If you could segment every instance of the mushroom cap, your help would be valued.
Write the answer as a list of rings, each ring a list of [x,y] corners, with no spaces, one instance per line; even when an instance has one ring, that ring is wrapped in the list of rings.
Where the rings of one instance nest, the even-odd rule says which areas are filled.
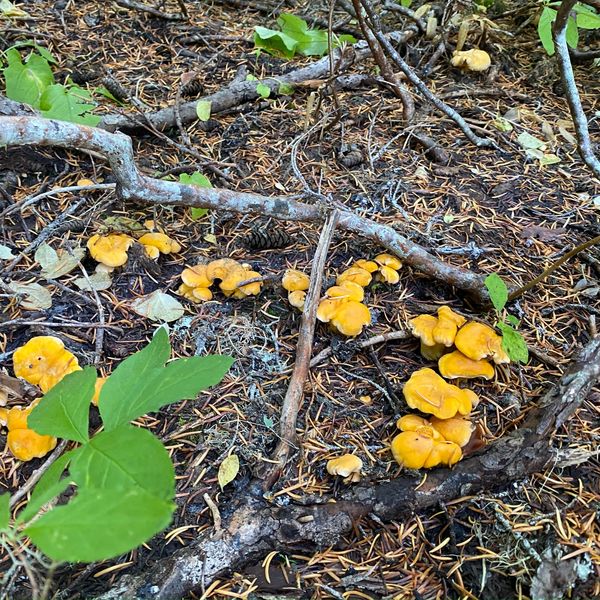
[[[338,286],[343,284],[343,282],[348,281],[356,283],[362,287],[366,287],[370,283],[372,279],[371,273],[367,270],[360,267],[351,267],[342,272],[336,279],[336,283]]]
[[[147,256],[151,259],[154,260],[158,259],[160,252],[158,248],[154,246],[148,245],[143,245],[144,251]]]
[[[491,64],[491,58],[489,54],[482,50],[474,48],[466,51],[455,51],[452,57],[451,62],[452,66],[471,71],[478,72],[487,70]]]
[[[397,427],[403,431],[418,431],[422,427],[432,427],[432,423],[425,418],[414,414],[409,414],[400,418],[396,423]],[[438,440],[444,440],[443,436],[433,427],[433,439]]]
[[[396,284],[400,281],[400,276],[398,272],[392,268],[387,266],[382,266],[379,268],[378,279],[387,282],[385,283]]]
[[[290,292],[299,291],[304,291],[308,290],[310,284],[310,280],[309,276],[299,270],[291,269],[287,269],[284,274],[282,280],[282,285],[284,289]]]
[[[433,370],[428,368],[423,368],[413,373],[403,388],[403,393],[408,406],[427,414],[432,414],[442,419],[447,419],[453,417],[458,413],[465,415],[471,413],[473,396],[454,385],[449,384]]]
[[[41,458],[47,454],[56,447],[57,439],[51,436],[37,434],[35,431],[28,429],[19,429],[9,432],[7,436],[7,445],[12,454],[19,460],[26,462],[36,458]]]
[[[443,356],[447,349],[445,345],[441,344],[435,344],[432,346],[426,346],[421,339],[420,346],[420,350],[421,354],[426,360],[435,361],[439,359]]]
[[[473,432],[475,428],[474,424],[467,418],[457,416],[452,418],[443,420],[435,417],[431,417],[431,426],[440,433],[443,438],[448,441],[453,442],[462,448],[470,441]]]
[[[127,251],[135,240],[126,234],[111,234],[104,236],[96,234],[91,237],[87,243],[87,247],[91,255],[96,261],[113,268],[121,266],[126,263],[128,258]]]
[[[207,276],[208,267],[205,265],[198,264],[183,270],[181,274],[181,278],[184,284],[192,288],[201,287],[207,288],[211,286],[213,280]]]
[[[455,338],[455,345],[465,356],[476,361],[491,357],[496,364],[504,364],[510,362],[510,358],[502,347],[502,338],[489,326],[474,321],[468,323],[461,328]]]
[[[349,280],[341,282],[343,284],[330,287],[326,292],[326,296],[330,298],[335,298],[353,300],[360,303],[364,298],[364,289],[360,285]]]
[[[442,344],[448,347],[452,346],[458,330],[466,321],[466,318],[456,313],[449,306],[443,306],[438,309],[438,318],[437,323],[433,329],[432,334],[435,343]]]
[[[357,301],[350,300],[342,302],[339,306],[330,322],[342,334],[349,337],[354,337],[358,335],[362,332],[364,326],[370,324],[371,320],[370,312],[367,306]]]
[[[15,375],[39,387],[45,393],[68,374],[80,369],[77,358],[65,348],[63,343],[60,339],[53,336],[37,336],[30,339],[27,343],[16,350],[13,356],[13,364]]]
[[[441,465],[451,466],[457,463],[462,457],[462,452],[459,446],[453,442],[449,441],[434,441],[433,447],[423,466],[425,468],[432,468]]]
[[[192,293],[193,288],[189,286],[184,283],[182,283],[177,290],[178,294],[191,301],[195,301],[195,299]]]
[[[180,252],[182,248],[178,242],[163,233],[155,232],[153,233],[147,233],[140,237],[138,241],[145,246],[149,246],[157,248],[161,254],[167,254]]]
[[[209,288],[201,287],[196,287],[196,288],[191,289],[192,302],[193,301],[197,303],[199,302],[208,301],[212,300],[213,296],[212,292]]]
[[[324,298],[320,300],[317,310],[317,319],[323,322],[330,322],[336,313],[342,301],[338,299],[328,298]]]
[[[360,458],[352,454],[345,454],[337,458],[329,460],[326,465],[327,472],[331,475],[338,475],[349,479],[350,481],[355,482],[360,479],[360,470],[362,469],[363,463]]]
[[[439,359],[438,366],[439,371],[442,376],[447,379],[463,378],[467,379],[478,378],[484,378],[488,381],[494,377],[494,367],[485,359],[474,361],[463,354],[458,349],[452,352],[443,356]]]
[[[361,268],[369,272],[369,273],[373,273],[379,269],[379,265],[375,261],[363,259],[360,259],[355,262],[353,266]]]
[[[95,385],[94,394],[91,401],[97,407],[101,391],[108,378],[109,377],[97,377]]]
[[[391,448],[392,454],[394,458],[399,465],[409,469],[419,469],[423,467],[433,448],[434,444],[434,430],[430,427],[422,427],[415,431],[406,431],[399,434],[392,439]]]
[[[413,336],[420,338],[421,342],[427,346],[434,346],[436,343],[433,337],[433,330],[437,324],[438,320],[435,316],[424,314],[409,320],[408,325]]]
[[[207,266],[206,276],[211,282],[217,279],[223,281],[235,274],[245,270],[239,262],[233,259],[227,258],[211,261]]]
[[[374,259],[374,261],[381,266],[385,266],[389,267],[394,270],[398,270],[402,265],[401,260],[397,257],[388,253],[384,253],[377,255]]]
[[[219,285],[220,288],[227,297],[232,296],[237,299],[242,299],[250,295],[259,295],[263,281],[259,281],[240,286],[239,283],[262,276],[257,271],[247,270],[242,267],[241,270],[234,269],[223,279]]]
[[[288,293],[288,300],[291,305],[299,310],[303,310],[306,298],[306,291],[302,290],[296,290]]]

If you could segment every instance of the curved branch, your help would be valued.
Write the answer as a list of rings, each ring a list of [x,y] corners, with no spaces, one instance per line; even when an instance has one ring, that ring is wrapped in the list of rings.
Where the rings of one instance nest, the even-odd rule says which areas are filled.
[[[217,188],[202,188],[170,181],[156,179],[142,175],[135,165],[131,139],[123,134],[115,134],[99,129],[63,122],[34,117],[0,117],[0,145],[10,146],[31,145],[56,146],[64,148],[92,150],[106,157],[113,171],[117,184],[117,192],[121,198],[153,205],[187,206],[249,214],[263,215],[282,220],[310,222],[323,222],[327,212],[322,206],[305,204],[288,197],[269,197],[253,193],[246,193]],[[477,302],[485,303],[487,299],[482,276],[444,262],[390,227],[382,225],[347,210],[338,210],[338,227],[376,242],[401,258],[408,264],[432,277],[470,293]]]
[[[553,29],[553,35],[557,60],[570,112],[574,123],[578,144],[578,149],[582,159],[596,177],[600,178],[600,161],[595,155],[590,137],[587,118],[583,110],[574,75],[566,37],[567,27],[571,11],[578,0],[563,0],[558,10]]]

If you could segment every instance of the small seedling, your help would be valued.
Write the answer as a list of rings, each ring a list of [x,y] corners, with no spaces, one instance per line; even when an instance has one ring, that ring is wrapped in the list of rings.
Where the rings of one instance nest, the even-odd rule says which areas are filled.
[[[502,347],[509,356],[511,360],[520,362],[526,364],[529,358],[527,345],[522,335],[515,329],[519,324],[519,320],[513,315],[506,313],[505,308],[509,295],[507,286],[500,276],[494,273],[485,278],[484,283],[497,313],[498,319],[496,325],[502,333]]]

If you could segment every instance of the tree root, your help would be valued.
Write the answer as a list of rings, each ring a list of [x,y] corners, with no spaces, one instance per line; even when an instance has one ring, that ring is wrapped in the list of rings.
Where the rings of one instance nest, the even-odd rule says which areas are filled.
[[[330,210],[326,205],[311,205],[299,202],[289,197],[268,197],[253,193],[245,193],[217,188],[203,188],[144,176],[137,170],[130,137],[120,134],[112,134],[100,129],[34,117],[0,117],[0,145],[12,146],[31,145],[54,146],[70,149],[92,150],[106,157],[117,181],[117,193],[123,199],[154,205],[186,206],[267,216],[282,220],[309,222],[323,222]],[[438,280],[467,292],[477,303],[486,304],[488,296],[483,283],[484,277],[459,267],[453,266],[435,257],[422,247],[402,235],[392,228],[357,215],[348,210],[338,209],[338,228],[361,236],[381,245],[402,259],[409,265]]]
[[[159,600],[184,597],[194,590],[203,590],[215,579],[252,563],[273,550],[284,550],[303,545],[317,548],[337,543],[358,518],[371,514],[382,520],[402,519],[417,511],[433,507],[461,496],[474,494],[487,489],[498,489],[543,469],[557,457],[551,442],[552,434],[575,412],[600,376],[600,338],[595,338],[587,344],[559,381],[530,413],[521,428],[493,443],[482,453],[459,462],[453,469],[437,469],[429,472],[425,482],[418,486],[418,479],[404,475],[391,481],[374,485],[363,484],[352,487],[333,503],[325,496],[322,504],[276,507],[268,504],[261,496],[260,482],[255,482],[234,502],[232,515],[224,524],[222,537],[218,540],[210,538],[210,531],[203,532],[193,543],[154,565],[153,569],[138,576],[125,576],[109,591],[99,598],[106,600],[148,597]]]

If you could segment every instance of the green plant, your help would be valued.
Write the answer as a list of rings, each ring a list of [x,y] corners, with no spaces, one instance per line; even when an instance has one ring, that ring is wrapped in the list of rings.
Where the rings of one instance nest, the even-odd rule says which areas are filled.
[[[200,172],[197,171],[191,174],[183,173],[179,174],[179,181],[184,184],[194,185],[199,187],[210,188],[212,187],[210,180]],[[194,220],[200,219],[208,213],[208,209],[204,208],[191,207],[190,211],[191,217]]]
[[[567,25],[566,38],[568,45],[572,48],[576,48],[579,40],[579,29],[593,30],[600,29],[600,15],[592,8],[582,3],[578,2],[573,8],[573,12],[569,18]],[[551,7],[560,6],[560,2],[551,2],[544,6],[538,22],[538,34],[544,48],[549,56],[554,54],[554,46],[552,28],[557,16],[557,10]]]
[[[50,65],[56,63],[52,55],[43,48],[33,44],[33,48],[24,61],[17,46],[8,49],[4,54],[5,61],[7,66],[2,70],[4,76],[6,96],[10,99],[28,104],[39,111],[44,117],[87,125],[96,126],[101,118],[91,113],[95,106],[90,92],[72,83],[65,85],[56,82]],[[28,46],[32,44],[22,44],[18,47]]]
[[[509,297],[508,288],[500,276],[494,273],[485,278],[484,283],[498,316],[497,327],[502,332],[503,348],[512,360],[525,364],[528,360],[529,355],[527,345],[522,335],[515,329],[519,324],[519,320],[513,315],[508,314],[504,309]]]
[[[79,445],[56,460],[37,483],[26,507],[10,523],[9,498],[7,494],[0,496],[0,543],[19,544],[26,535],[47,556],[58,562],[91,562],[115,557],[140,545],[169,525],[174,508],[175,481],[173,463],[160,440],[147,430],[131,425],[132,420],[185,398],[194,398],[200,391],[218,383],[234,361],[228,356],[209,356],[177,359],[169,362],[171,348],[166,330],[159,328],[150,344],[121,363],[106,381],[100,395],[99,408],[104,430],[89,438],[89,409],[97,377],[95,369],[88,367],[68,375],[48,392],[30,414],[27,426],[39,433],[74,441]],[[74,491],[69,500],[42,510],[69,488]]]
[[[255,47],[259,50],[264,50],[271,54],[289,59],[293,58],[297,53],[306,56],[323,56],[328,50],[328,36],[326,30],[314,29],[309,29],[308,24],[302,19],[291,14],[284,13],[276,20],[281,30],[274,30],[259,26],[255,27],[254,40]],[[357,40],[351,35],[334,36],[333,43],[334,47],[339,47],[343,42],[353,43]]]

